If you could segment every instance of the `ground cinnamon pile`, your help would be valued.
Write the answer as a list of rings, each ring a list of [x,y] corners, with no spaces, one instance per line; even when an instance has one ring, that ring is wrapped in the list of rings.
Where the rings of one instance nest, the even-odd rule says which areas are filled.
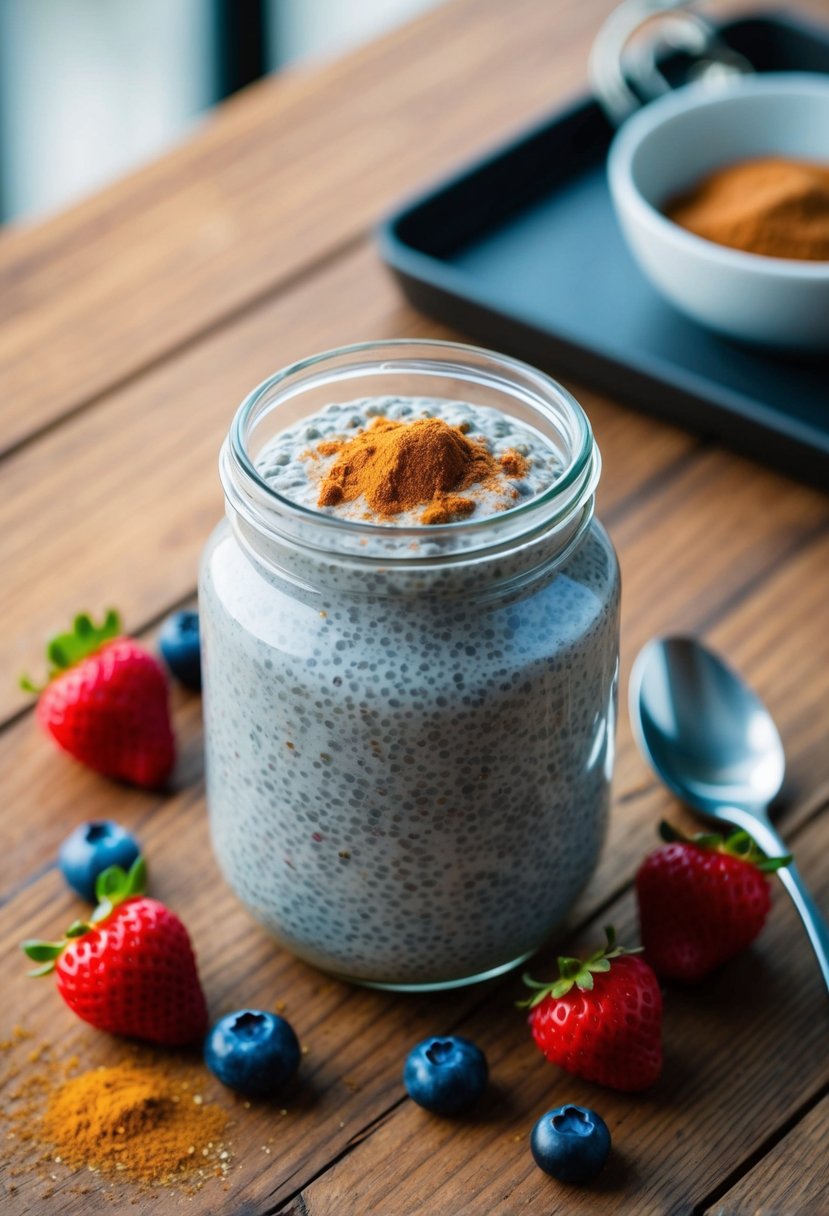
[[[203,1103],[200,1095],[183,1088],[158,1070],[122,1063],[114,1066],[97,1068],[66,1081],[53,1092],[43,1116],[41,1130],[43,1140],[55,1147],[57,1157],[72,1168],[95,1167],[107,1172],[116,1171],[136,1180],[155,1183],[175,1181],[210,1164],[212,1173],[226,1174],[229,1155],[222,1142],[228,1114],[218,1106]]]
[[[317,455],[337,457],[321,481],[318,506],[333,506],[352,501],[362,496],[375,516],[388,517],[424,506],[420,521],[426,524],[442,524],[462,518],[475,510],[475,500],[462,494],[471,487],[492,479],[500,470],[510,476],[522,475],[495,459],[484,445],[468,439],[461,429],[436,418],[398,421],[381,417],[347,441],[325,441],[314,450]],[[519,461],[524,460],[516,453],[509,453]]]
[[[727,166],[710,175],[687,194],[673,201],[666,210],[668,217],[691,232],[721,245],[767,256],[811,260],[829,260],[829,166],[778,158],[763,158]]]
[[[192,1195],[208,1182],[222,1179],[227,1188],[233,1150],[227,1139],[234,1115],[203,1092],[212,1083],[200,1060],[139,1045],[123,1044],[123,1056],[113,1065],[80,1072],[78,1057],[55,1054],[46,1042],[33,1047],[29,1031],[17,1026],[9,1037],[0,1040],[0,1134],[4,1147],[4,1170],[10,1195],[18,1191],[19,1180],[25,1180],[26,1193],[37,1191],[41,1200],[49,1198],[58,1184],[64,1190],[73,1171],[77,1175],[68,1193],[84,1194],[85,1178],[99,1177],[96,1188],[113,1186],[126,1179],[143,1190],[163,1184]]]

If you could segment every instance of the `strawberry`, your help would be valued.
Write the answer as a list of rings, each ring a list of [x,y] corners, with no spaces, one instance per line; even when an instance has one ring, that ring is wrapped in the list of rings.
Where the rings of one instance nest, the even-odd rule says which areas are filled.
[[[661,976],[693,983],[744,950],[761,932],[770,907],[770,892],[767,874],[789,863],[791,857],[767,858],[747,833],[738,829],[726,838],[716,834],[700,834],[689,841],[664,822],[659,829],[666,844],[648,855],[637,872],[636,883],[642,940],[648,960]]]
[[[100,874],[95,888],[100,902],[88,923],[75,921],[61,942],[30,940],[21,945],[28,957],[42,965],[29,973],[34,976],[55,971],[58,991],[71,1010],[94,1027],[107,1032],[170,1046],[188,1044],[202,1039],[207,1029],[207,1010],[188,933],[180,919],[160,902],[142,895],[145,876],[144,861],[139,857],[128,872],[114,865]]]
[[[86,613],[76,617],[72,631],[52,639],[46,651],[50,662],[49,683],[40,689],[27,678],[20,681],[23,689],[40,694],[36,718],[62,748],[83,763],[105,775],[150,788],[159,787],[169,775],[175,762],[175,744],[169,716],[166,675],[158,660],[134,640],[120,636],[121,626],[118,614],[110,610],[101,626],[95,626]]]
[[[652,969],[635,953],[616,946],[614,929],[606,928],[607,944],[585,959],[559,957],[559,978],[548,984],[538,983],[525,974],[524,983],[536,992],[521,1006],[530,1008],[529,1022],[536,1045],[549,1061],[587,1080],[618,1090],[633,1092],[647,1088],[659,1078],[662,1066],[661,1026],[663,997]]]

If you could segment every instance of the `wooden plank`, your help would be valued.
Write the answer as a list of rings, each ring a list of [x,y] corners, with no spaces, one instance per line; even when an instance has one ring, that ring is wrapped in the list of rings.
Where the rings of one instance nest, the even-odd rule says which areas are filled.
[[[245,1004],[268,1008],[281,1001],[309,1052],[280,1117],[271,1103],[232,1109],[234,1162],[227,1194],[215,1187],[202,1193],[200,1210],[267,1213],[303,1187],[308,1216],[338,1212],[516,1212],[568,1210],[573,1201],[531,1166],[525,1141],[533,1120],[547,1106],[564,1100],[592,1104],[606,1116],[620,1153],[602,1189],[579,1198],[586,1211],[631,1211],[682,1212],[724,1178],[825,1079],[826,1060],[821,1051],[825,992],[787,901],[778,898],[765,938],[728,973],[695,992],[669,994],[666,1075],[654,1092],[637,1099],[622,1098],[557,1074],[537,1054],[513,1005],[520,986],[515,976],[495,988],[405,999],[350,987],[327,979],[276,948],[221,888],[210,853],[199,790],[183,792],[147,819],[144,833],[154,893],[180,911],[194,938],[213,1017]],[[0,913],[0,954],[5,986],[0,1038],[7,1039],[13,1022],[24,1026],[34,1037],[6,1056],[6,1067],[26,1066],[30,1051],[49,1045],[52,1076],[75,1054],[86,1068],[124,1058],[124,1046],[77,1023],[45,982],[27,981],[16,943],[24,933],[54,934],[82,910],[53,870],[19,893]],[[406,1103],[370,1132],[402,1098],[400,1068],[407,1048],[425,1034],[457,1027],[482,1043],[491,1060],[494,1090],[482,1117],[449,1124],[429,1118]],[[137,1196],[127,1187],[76,1194],[79,1177],[54,1164],[32,1169],[38,1149],[17,1136],[6,1140],[5,1178],[18,1188],[3,1204],[10,1216],[35,1211],[46,1190],[54,1191],[66,1216],[104,1212]],[[800,841],[806,875],[821,900],[829,900],[829,878],[819,860],[829,841],[829,814],[807,826]],[[627,895],[595,923],[584,941],[610,917],[627,937],[634,937],[632,899]],[[154,1213],[182,1211],[190,1200],[174,1191],[162,1191],[154,1201]],[[363,1143],[314,1183],[310,1179],[366,1136]],[[228,1100],[206,1076],[205,1100]],[[550,965],[549,955],[533,963],[539,975]],[[13,1112],[8,1085],[1,1108]],[[746,1008],[751,1008],[751,1034],[745,1033]]]
[[[621,1151],[598,1190],[577,1198],[586,1211],[688,1211],[721,1192],[826,1085],[822,1016],[825,998],[791,908],[778,898],[768,933],[751,955],[700,993],[671,992],[667,1076],[651,1097],[623,1100],[560,1078],[536,1055],[512,1006],[517,982],[433,998],[394,998],[337,985],[274,948],[221,887],[209,850],[201,786],[198,699],[179,694],[175,711],[186,755],[170,798],[112,786],[47,749],[29,714],[0,735],[6,813],[0,875],[0,954],[7,979],[0,1016],[0,1040],[17,1021],[51,1044],[56,1068],[76,1051],[85,1066],[120,1058],[124,1047],[76,1023],[45,985],[26,981],[15,942],[26,933],[56,933],[81,910],[49,866],[57,843],[76,820],[107,813],[136,827],[150,855],[153,891],[181,912],[194,935],[214,1015],[244,1003],[282,1002],[310,1050],[282,1115],[272,1106],[233,1110],[236,1157],[227,1193],[217,1181],[196,1200],[169,1190],[154,1199],[120,1187],[83,1191],[75,1174],[31,1171],[31,1149],[15,1141],[1,1167],[0,1194],[18,1163],[27,1166],[3,1204],[4,1215],[48,1210],[46,1195],[70,1216],[127,1207],[148,1211],[319,1212],[517,1212],[569,1210],[573,1202],[533,1168],[525,1146],[532,1118],[554,1100],[591,1100],[606,1113]],[[54,245],[32,233],[28,259],[6,283],[29,318],[13,341],[14,354],[31,342],[20,375],[36,430],[43,384],[62,384],[35,341],[41,322],[68,360],[71,393],[54,403],[54,418],[187,341],[191,348],[91,407],[6,462],[3,568],[15,572],[0,590],[10,671],[34,663],[34,638],[63,623],[63,610],[120,600],[133,628],[157,616],[192,590],[197,553],[220,507],[214,456],[237,400],[257,380],[291,357],[354,337],[445,333],[405,309],[366,248],[332,259],[277,300],[256,302],[277,280],[242,263],[238,279],[218,227],[200,268],[184,215],[184,184],[162,165],[139,177],[147,191],[121,189],[49,228]],[[825,906],[829,893],[818,867],[826,848],[829,815],[819,813],[829,777],[822,727],[829,675],[825,614],[829,549],[826,499],[585,394],[606,460],[601,506],[619,546],[625,579],[623,675],[640,643],[657,629],[701,628],[751,677],[782,724],[797,798],[786,824],[803,825],[794,845]],[[440,1125],[401,1100],[400,1064],[408,1046],[425,1032],[457,1026],[479,1038],[490,1053],[497,1085],[481,1119]],[[272,103],[255,100],[216,120],[225,134],[211,146],[222,200],[215,210],[207,184],[209,131],[194,162],[189,223],[226,218],[231,196],[253,209],[252,234],[263,229],[274,175],[259,161]],[[576,915],[591,915],[628,882],[659,815],[673,805],[637,759],[623,714],[616,800],[609,850]],[[310,197],[303,182],[288,208],[296,250],[287,236],[273,263],[279,276],[312,247],[329,201]],[[279,110],[323,131],[326,103],[309,79],[297,77]],[[127,265],[120,282],[135,295],[136,317],[129,316],[105,257],[132,233],[144,256]],[[469,27],[480,66],[492,60],[491,34],[510,22],[489,0],[477,0],[489,25]],[[422,65],[395,51],[389,61],[413,97]],[[172,284],[155,248],[181,252],[181,284]],[[450,97],[450,53],[441,49],[437,98]],[[633,906],[627,894],[609,912],[633,932]],[[215,284],[221,289],[180,318],[174,308]],[[214,337],[193,338],[233,310],[247,310]],[[420,152],[406,148],[398,160],[387,145],[385,160],[411,171]],[[380,190],[389,181],[370,150],[368,176]],[[353,66],[330,69],[338,90],[354,83]],[[323,166],[331,146],[323,140],[302,164]],[[76,330],[65,283],[80,282]],[[151,318],[152,289],[167,283],[170,293]],[[387,93],[374,80],[360,105]],[[137,338],[136,364],[119,334]],[[32,1042],[14,1050],[25,1071]],[[155,234],[152,225],[170,222],[170,239]],[[341,166],[332,177],[350,198]],[[90,229],[79,238],[73,224],[80,216]],[[156,197],[165,179],[174,203]],[[89,320],[100,319],[99,348]],[[223,1096],[206,1080],[205,1097]]]
[[[510,1216],[532,1212],[569,1213],[651,1213],[666,1216],[691,1212],[719,1180],[729,1176],[803,1101],[829,1081],[829,1063],[825,1051],[825,988],[787,902],[779,900],[762,939],[726,971],[695,990],[668,989],[665,1010],[666,1069],[656,1087],[644,1095],[622,1096],[567,1076],[544,1062],[532,1044],[522,1019],[509,1004],[520,993],[518,980],[495,991],[460,1028],[488,1053],[494,1092],[480,1114],[461,1120],[436,1119],[406,1101],[362,1143],[303,1191],[298,1201],[278,1210],[298,1216],[336,1216],[347,1209],[368,1216],[397,1212],[425,1216],[440,1210],[470,1216],[482,1212]],[[527,1144],[533,1123],[546,1109],[568,1102],[595,1107],[608,1122],[616,1152],[599,1184],[577,1190],[558,1184],[534,1167]],[[800,843],[807,876],[824,901],[829,901],[829,876],[818,857],[829,845],[829,814],[805,830]],[[632,899],[628,895],[607,913],[627,937],[634,935]],[[597,922],[584,944],[601,935]],[[544,972],[541,960],[533,964],[534,974]],[[807,1206],[776,1211],[818,1211]]]
[[[751,684],[768,705],[778,725],[789,762],[784,792],[785,799],[806,799],[829,781],[829,759],[826,754],[827,708],[829,701],[829,538],[824,537],[800,553],[741,605],[739,611],[727,613],[709,632],[709,641],[743,672],[750,673]]]
[[[351,1210],[369,1212],[495,1211],[511,1216],[541,1203],[544,1211],[606,1211],[608,1198],[642,1211],[686,1212],[734,1170],[807,1097],[827,1081],[822,1018],[824,993],[807,947],[790,948],[797,932],[788,903],[778,899],[763,940],[731,970],[695,992],[670,991],[667,999],[665,1076],[650,1095],[624,1098],[559,1074],[539,1058],[513,1005],[520,984],[513,978],[494,990],[404,999],[336,984],[275,949],[224,894],[216,897],[212,862],[181,874],[181,856],[205,857],[204,822],[199,799],[183,793],[147,826],[154,892],[183,913],[197,946],[214,1016],[245,1002],[267,1007],[282,1000],[308,1049],[300,1085],[284,1101],[290,1114],[277,1121],[271,1104],[233,1111],[231,1192],[202,1192],[209,1210],[269,1213],[301,1187],[308,1216]],[[8,959],[2,1038],[14,1020],[34,1033],[23,1053],[50,1044],[54,1068],[76,1053],[85,1067],[123,1058],[119,1044],[76,1023],[49,987],[22,979],[22,961],[12,968],[14,942],[28,930],[54,931],[80,910],[52,872],[26,890],[0,916],[0,940]],[[366,1131],[401,1099],[400,1066],[408,1046],[424,1034],[457,1027],[480,1042],[489,1055],[495,1087],[480,1117],[446,1124],[405,1103],[369,1134]],[[533,1120],[549,1105],[567,1101],[597,1105],[613,1132],[618,1153],[601,1187],[577,1195],[556,1186],[532,1166],[525,1143]],[[51,1164],[65,1214],[112,1210],[113,1200],[130,1201],[130,1188],[115,1187],[75,1196],[77,1177]],[[818,859],[829,844],[829,816],[823,815],[800,839],[806,874],[821,899],[829,901],[829,879]],[[36,1169],[14,1175],[17,1190],[3,1206],[13,1216],[33,1211],[50,1182]],[[602,916],[613,918],[627,937],[635,933],[630,895]],[[154,1197],[152,1212],[181,1211],[188,1200],[174,1191]],[[33,1160],[31,1145],[12,1140],[6,1172]],[[357,1147],[309,1186],[310,1178],[355,1143]],[[217,1087],[205,1077],[204,1099],[223,1099]],[[745,1034],[745,1008],[751,1008],[751,1035]],[[548,957],[533,964],[539,975],[549,964]],[[136,1209],[151,1211],[141,1198]]]
[[[587,53],[596,31],[615,1],[539,0],[454,0],[431,11],[417,21],[319,71],[290,71],[252,87],[212,114],[184,146],[34,229],[9,229],[0,236],[0,388],[4,405],[0,422],[1,452],[221,323],[369,229],[399,197],[471,159],[584,86]],[[798,0],[798,8],[826,19],[825,0]],[[756,0],[721,4],[720,13],[758,8]]]
[[[829,806],[829,759],[826,748],[826,706],[829,701],[829,637],[825,626],[829,536],[824,536],[784,564],[703,636],[741,671],[767,703],[781,732],[787,758],[787,786],[779,808],[780,829],[787,834],[823,806]],[[575,911],[576,919],[590,914],[609,890],[614,890],[620,876],[630,878],[643,854],[656,842],[657,825],[664,816],[688,830],[699,830],[701,821],[686,811],[657,781],[633,744],[626,704],[629,668],[641,644],[655,633],[670,633],[674,628],[703,633],[702,621],[690,615],[681,597],[658,601],[654,616],[647,612],[642,601],[631,601],[632,591],[628,596],[629,627],[623,631],[619,734],[614,805],[606,849],[599,867]],[[641,553],[628,557],[622,550],[622,569],[636,568],[644,559]],[[688,585],[688,573],[677,579],[679,588]],[[700,604],[700,611],[705,614],[712,605]]]
[[[555,103],[584,80],[589,42],[614,0],[536,2],[532,0],[456,0],[318,72],[287,72],[251,88],[212,116],[185,146],[34,230],[9,233],[0,239],[0,387],[3,403],[0,450],[12,445],[211,327],[371,227],[399,196],[472,156]]]
[[[136,631],[194,590],[200,549],[223,510],[217,470],[218,451],[238,403],[255,384],[284,364],[326,347],[359,339],[401,336],[455,337],[404,306],[373,250],[365,246],[282,298],[268,304],[33,443],[4,463],[0,521],[0,564],[13,574],[0,584],[0,612],[5,626],[0,648],[0,669],[11,673],[37,668],[44,638],[64,626],[76,609],[100,610],[112,602],[121,608],[129,627]],[[628,413],[622,414],[596,395],[583,394],[606,458],[602,507],[608,508],[635,493],[645,480],[692,449],[695,441],[671,428]],[[0,720],[26,703],[10,680],[0,687]],[[782,498],[810,502],[809,492],[785,487]]]
[[[15,892],[56,862],[59,845],[76,824],[90,819],[116,819],[142,840],[145,823],[170,800],[171,793],[157,793],[108,782],[66,756],[43,734],[31,714],[0,733],[0,761],[4,766],[4,796],[3,849],[0,858],[0,906]],[[203,772],[201,698],[180,688],[172,688],[171,704],[179,755],[170,790],[177,793],[199,785]],[[36,808],[36,827],[34,823],[29,808]]]
[[[279,1104],[261,1103],[246,1112],[205,1075],[204,1100],[222,1099],[238,1122],[232,1138],[238,1147],[229,1197],[217,1186],[203,1192],[198,1211],[264,1211],[263,1195],[296,1173],[301,1183],[315,1174],[371,1122],[382,1115],[399,1096],[396,1060],[403,1045],[427,1033],[437,1011],[450,1024],[479,997],[471,991],[432,999],[400,999],[334,982],[278,949],[231,898],[220,879],[209,848],[205,814],[199,789],[185,791],[147,818],[141,835],[149,861],[152,893],[179,911],[193,936],[212,1016],[217,1017],[244,1004],[268,1009],[285,1000],[286,1012],[309,1051],[302,1063],[302,1082]],[[23,890],[0,913],[0,959],[9,983],[0,1012],[0,1040],[9,1040],[14,1023],[24,1026],[34,1036],[0,1059],[12,1073],[21,1065],[26,1076],[29,1052],[48,1043],[55,1076],[62,1061],[76,1054],[87,1068],[124,1059],[124,1045],[79,1023],[49,987],[25,979],[25,961],[16,946],[23,933],[56,933],[83,911],[54,870]],[[18,1190],[3,1201],[4,1216],[36,1211],[45,1191],[55,1190],[64,1214],[110,1212],[113,1196],[129,1203],[130,1190],[77,1195],[72,1192],[80,1178],[52,1164],[47,1171],[30,1168],[39,1154],[19,1138],[4,1139],[4,1182],[12,1178]],[[192,1199],[175,1191],[159,1192],[153,1212],[193,1210]],[[0,1095],[0,1110],[9,1111],[14,1078]]]
[[[210,940],[210,951],[214,949],[213,933],[207,931],[208,922],[217,918],[228,925],[228,945],[223,947],[220,939],[214,945],[220,956],[213,973],[225,973],[224,951],[237,953],[240,937],[255,944],[248,949],[248,962],[258,975],[271,976],[271,951],[263,939],[257,947],[258,932],[246,929],[246,919],[223,894],[218,903],[214,894],[201,922],[196,908],[190,911],[195,894],[191,877],[174,875],[175,856],[207,858],[201,798],[197,789],[194,796],[188,792],[158,808],[149,803],[138,808],[142,818],[141,834],[151,855],[157,892],[181,909],[199,940]],[[747,637],[791,594],[792,586],[808,586],[816,573],[825,568],[825,542],[815,544],[810,562],[804,553],[765,585],[758,600],[748,599],[743,607],[747,616],[733,626],[734,633]],[[601,876],[592,886],[593,907],[631,872],[630,842],[635,839],[638,852],[649,846],[652,808],[647,804],[636,803],[614,817],[614,835],[621,848],[606,857]],[[41,893],[34,900],[30,891],[21,892],[7,910],[16,935],[41,928],[51,933],[75,913],[75,906],[63,892],[55,875],[51,873],[34,886]],[[70,765],[73,776],[72,799],[64,801],[59,813],[79,818],[102,811],[125,819],[123,792]],[[41,747],[39,758],[52,775],[35,784],[32,805],[38,806],[39,823],[44,812],[43,798],[48,798],[49,790],[59,791],[68,768],[61,757],[47,754],[41,742],[30,735],[31,758],[18,753],[22,787],[13,794],[12,805],[22,805],[27,797],[26,774],[31,780],[34,751]],[[15,1010],[16,1020],[53,1019],[54,1011],[47,994],[28,986],[20,1000],[14,991],[8,1007]],[[795,645],[795,637],[808,651],[812,634],[801,634],[799,624],[781,639],[780,665],[785,671],[792,653],[785,645]],[[79,1042],[72,1038],[71,1026],[65,1026],[66,1049],[79,1048],[84,1058],[101,1059],[95,1035]],[[361,1119],[369,1122],[383,1114],[375,1105],[358,1110],[355,1123],[347,1124],[349,1136],[360,1136]],[[227,1001],[256,999],[242,975],[227,990]],[[808,596],[804,604],[804,623],[818,629],[820,619],[813,612]],[[292,974],[278,980],[276,991],[292,994],[296,983]],[[263,1125],[258,1124],[240,1134],[247,1143],[254,1142]],[[466,1008],[449,1000],[447,1017],[450,1022]],[[382,1019],[377,1005],[363,1012],[373,1026]],[[208,880],[213,873],[212,861],[202,860],[199,869]],[[66,827],[58,815],[54,823],[56,844]],[[34,731],[33,723],[28,720],[6,736],[9,742],[17,730]],[[354,1072],[354,1058],[346,1055],[347,1077]],[[14,974],[14,951],[7,960],[7,974]],[[191,725],[195,725],[195,701],[189,701]],[[304,990],[296,1008],[304,1008],[307,995]],[[333,1148],[345,1147],[349,1141],[333,1140]],[[412,1030],[412,1039],[424,1029],[424,1022]],[[321,1167],[320,1158],[314,1158],[312,1173]],[[268,992],[267,980],[263,980],[264,987],[256,989],[256,993]],[[825,693],[818,690],[816,712]],[[784,585],[774,586],[780,578]],[[303,1136],[311,1134],[306,1126]],[[148,796],[135,795],[140,801]],[[323,1127],[326,1138],[330,1129]],[[216,981],[210,979],[211,991]]]
[[[792,1216],[797,1213],[818,1214],[826,1210],[829,1193],[829,1096],[817,1104],[787,1135],[780,1139],[761,1161],[720,1198],[704,1209],[718,1216]]]
[[[709,640],[749,677],[773,711],[785,742],[790,779],[787,797],[781,809],[784,830],[788,832],[829,801],[829,761],[825,746],[825,706],[829,698],[829,657],[820,601],[824,573],[829,566],[829,537],[823,537],[783,565],[754,594],[734,608],[711,633]],[[113,817],[131,828],[141,840],[146,823],[166,804],[163,796],[110,784],[59,753],[43,736],[30,715],[0,734],[0,770],[6,774],[4,790],[7,807],[36,806],[38,830],[33,833],[29,817],[9,815],[4,830],[4,851],[0,866],[0,903],[54,861],[59,843],[76,822],[95,817]],[[626,684],[623,680],[614,802],[607,845],[600,866],[574,911],[574,922],[589,917],[607,896],[628,881],[639,859],[656,840],[656,825],[664,815],[691,829],[695,822],[655,780],[633,745],[625,703]],[[202,774],[200,698],[174,689],[173,710],[181,757],[172,788],[180,792],[199,783]],[[638,642],[623,636],[623,664],[627,671]],[[144,639],[153,646],[153,631]]]

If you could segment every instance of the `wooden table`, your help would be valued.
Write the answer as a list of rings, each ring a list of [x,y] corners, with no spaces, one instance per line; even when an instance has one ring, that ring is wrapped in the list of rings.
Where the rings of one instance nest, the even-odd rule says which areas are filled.
[[[288,73],[235,97],[174,153],[48,223],[0,238],[2,653],[2,1000],[0,1039],[17,1023],[32,1035],[27,1051],[48,1042],[56,1070],[74,1052],[85,1067],[122,1057],[124,1047],[74,1020],[46,981],[27,981],[19,939],[57,934],[81,910],[54,868],[57,845],[75,822],[113,816],[137,832],[150,859],[153,892],[180,912],[193,936],[212,1013],[282,1002],[308,1050],[286,1116],[268,1105],[236,1110],[229,1181],[211,1179],[195,1199],[171,1189],[148,1193],[56,1165],[32,1165],[37,1151],[14,1134],[6,1139],[3,1214],[202,1211],[237,1216],[565,1212],[829,1213],[827,997],[793,909],[778,890],[762,941],[730,969],[697,991],[667,990],[665,1076],[651,1093],[630,1099],[568,1078],[541,1060],[515,1007],[519,980],[432,998],[394,997],[333,982],[274,947],[222,886],[208,845],[202,777],[199,699],[176,691],[173,703],[182,761],[166,795],[119,788],[59,755],[41,735],[13,674],[38,668],[42,640],[78,610],[120,605],[131,631],[149,639],[168,610],[193,601],[198,553],[222,509],[216,454],[238,401],[266,374],[301,355],[354,340],[395,336],[458,337],[408,309],[377,259],[371,225],[401,195],[513,131],[583,84],[586,51],[610,0],[456,0],[381,41],[320,69]],[[605,457],[599,508],[620,553],[624,584],[623,687],[636,650],[656,631],[693,630],[726,653],[765,698],[780,725],[789,761],[789,785],[780,821],[820,902],[829,908],[829,576],[829,501],[820,494],[576,385]],[[573,917],[568,947],[593,941],[610,920],[627,939],[637,935],[630,881],[663,813],[690,822],[637,756],[623,712],[611,831],[601,865]],[[453,1029],[471,1036],[487,1050],[495,1085],[481,1115],[456,1122],[431,1118],[404,1097],[400,1069],[408,1047],[425,1034]],[[594,1105],[608,1121],[617,1150],[599,1186],[582,1192],[562,1188],[532,1165],[528,1134],[539,1113],[566,1100]]]

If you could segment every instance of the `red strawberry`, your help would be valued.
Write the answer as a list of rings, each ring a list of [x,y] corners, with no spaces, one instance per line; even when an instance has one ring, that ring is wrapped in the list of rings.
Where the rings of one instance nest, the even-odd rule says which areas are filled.
[[[536,1044],[548,1060],[585,1079],[615,1089],[632,1092],[646,1089],[658,1079],[662,1066],[661,1026],[662,996],[653,970],[642,960],[615,944],[614,929],[606,928],[607,945],[585,959],[559,958],[560,977],[551,984],[540,984],[525,975],[524,982],[537,992],[522,1006],[530,1008],[529,1023]]]
[[[667,843],[647,856],[635,877],[642,939],[648,960],[661,976],[693,983],[746,948],[760,933],[770,908],[770,889],[766,874],[791,861],[790,857],[767,859],[745,831],[735,831],[727,839],[715,834],[702,834],[689,841],[664,822],[660,830]]]
[[[102,1031],[171,1046],[188,1044],[203,1038],[207,1028],[207,1010],[188,933],[181,920],[161,903],[140,894],[146,873],[140,857],[128,873],[116,866],[101,873],[96,886],[100,902],[89,923],[75,922],[62,942],[26,941],[22,946],[28,956],[43,965],[29,974],[42,975],[55,970],[58,991],[74,1014]]]
[[[23,688],[40,693],[36,718],[67,753],[104,775],[149,788],[159,787],[169,775],[175,762],[175,744],[169,716],[166,675],[158,660],[134,640],[119,636],[121,627],[117,613],[109,612],[102,626],[96,627],[85,613],[75,619],[73,631],[54,638],[46,651],[51,664],[48,685],[40,691],[27,679],[21,681]]]

